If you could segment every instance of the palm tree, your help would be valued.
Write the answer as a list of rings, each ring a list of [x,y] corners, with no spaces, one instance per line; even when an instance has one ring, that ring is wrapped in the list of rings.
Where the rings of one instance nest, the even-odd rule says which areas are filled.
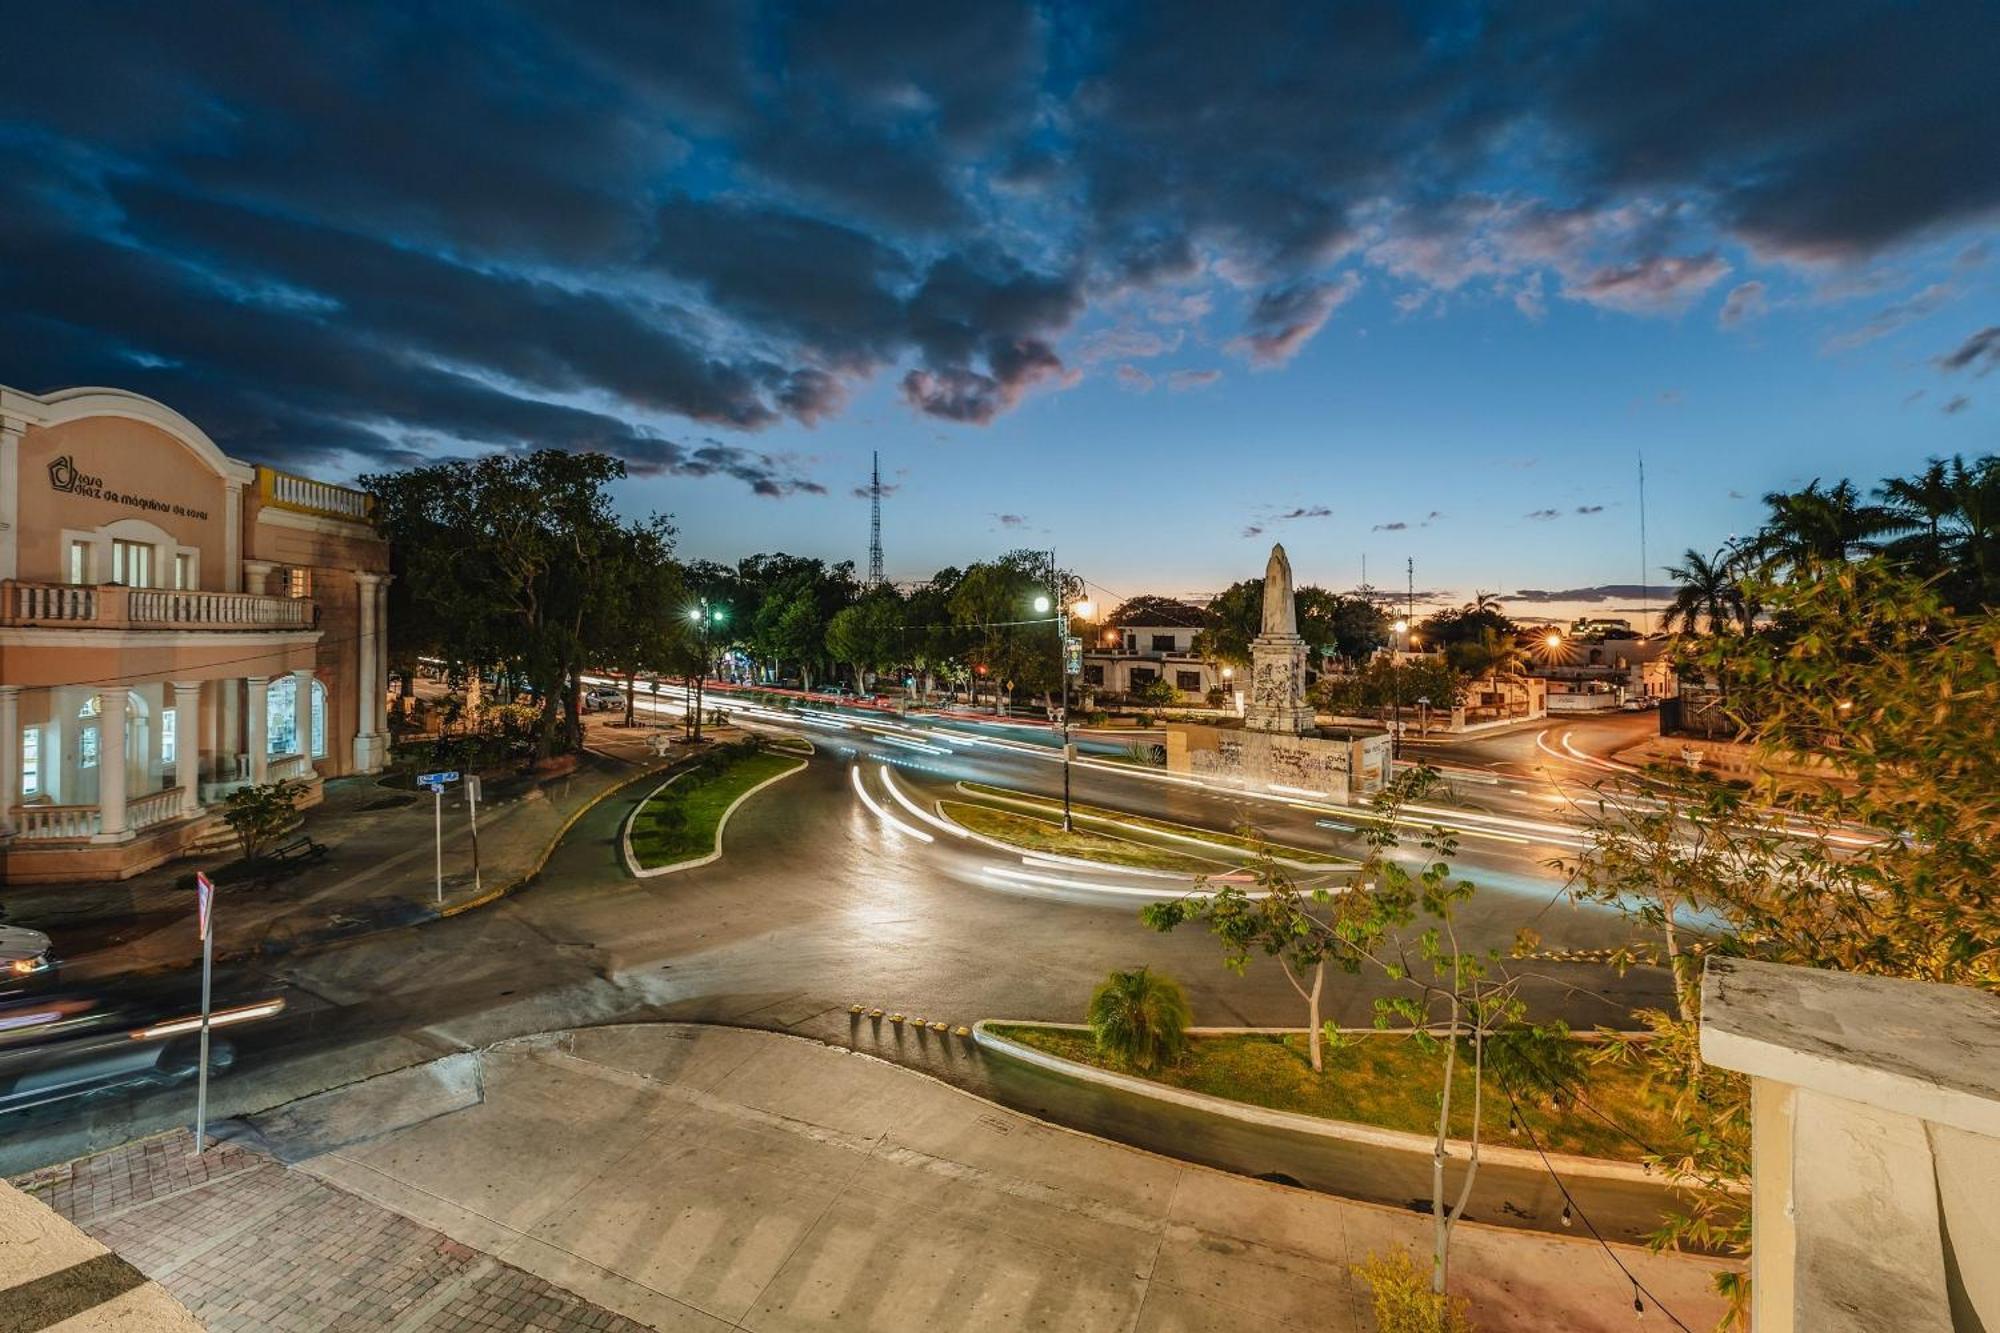
[[[1476,640],[1456,644],[1447,649],[1447,657],[1451,665],[1469,678],[1476,679],[1495,676],[1522,674],[1527,662],[1527,655],[1516,635],[1502,635],[1490,627],[1482,630]]]
[[[1920,573],[1934,573],[1944,566],[1947,537],[1946,527],[1958,508],[1952,481],[1966,472],[1962,457],[1954,457],[1950,465],[1940,458],[1931,458],[1923,472],[1912,478],[1887,478],[1875,492],[1882,502],[1883,531],[1905,534],[1886,545],[1885,551],[1915,566]]]
[[[1092,994],[1086,1016],[1099,1051],[1135,1068],[1148,1071],[1178,1059],[1188,1049],[1185,1029],[1191,1021],[1191,1010],[1179,984],[1143,967],[1130,971],[1112,971]]]
[[[1665,614],[1664,626],[1672,633],[1677,625],[1686,633],[1697,634],[1705,616],[1709,634],[1720,634],[1733,625],[1746,624],[1748,604],[1738,575],[1739,553],[1727,545],[1708,558],[1693,548],[1685,550],[1680,563],[1664,570],[1679,586]]]
[[[1862,504],[1858,490],[1845,479],[1824,490],[1818,478],[1798,492],[1768,492],[1763,498],[1770,511],[1764,527],[1750,545],[1760,564],[1767,569],[1794,571],[1816,564],[1843,562],[1871,547],[1870,539],[1883,529],[1881,512]]]
[[[1497,593],[1476,590],[1474,600],[1464,604],[1463,611],[1475,613],[1485,611],[1498,612],[1502,610],[1503,604]]]

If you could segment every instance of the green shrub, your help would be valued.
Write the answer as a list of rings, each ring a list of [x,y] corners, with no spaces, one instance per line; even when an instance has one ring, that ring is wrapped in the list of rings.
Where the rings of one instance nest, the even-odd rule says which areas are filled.
[[[1100,1052],[1136,1069],[1151,1070],[1178,1060],[1187,1050],[1186,1030],[1192,1015],[1181,987],[1171,979],[1143,967],[1132,971],[1112,971],[1092,994],[1086,1018]]]

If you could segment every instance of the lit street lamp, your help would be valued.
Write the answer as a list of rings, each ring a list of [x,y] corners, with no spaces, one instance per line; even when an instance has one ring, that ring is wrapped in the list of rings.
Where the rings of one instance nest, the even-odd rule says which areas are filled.
[[[1061,703],[1059,715],[1062,740],[1063,786],[1063,816],[1062,827],[1065,832],[1073,831],[1071,796],[1071,767],[1072,747],[1070,739],[1069,706],[1069,636],[1065,613],[1049,614],[1057,603],[1050,594],[1036,594],[1031,604],[1037,615],[1046,615],[1057,631],[1055,638],[1058,670],[1061,681]],[[1051,591],[1055,591],[1055,567],[1052,552],[1050,558]],[[1089,602],[1077,603],[1077,613],[1087,615]]]
[[[1396,660],[1392,665],[1394,684],[1393,700],[1394,706],[1394,720],[1392,726],[1392,765],[1400,756],[1401,727],[1400,714],[1404,664]],[[1395,634],[1403,637],[1404,647],[1398,654],[1407,652],[1409,624],[1405,619],[1397,619],[1392,627]]]
[[[705,596],[687,612],[689,620],[699,626],[700,657],[695,678],[694,707],[691,740],[698,743],[702,738],[701,728],[705,679],[709,663],[709,638],[711,625],[719,625],[726,619],[727,609],[720,606],[711,607]]]

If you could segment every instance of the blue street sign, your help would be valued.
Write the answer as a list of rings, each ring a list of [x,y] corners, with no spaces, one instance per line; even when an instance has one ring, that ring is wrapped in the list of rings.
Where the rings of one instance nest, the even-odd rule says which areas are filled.
[[[445,784],[441,782],[432,782],[427,785],[434,795],[441,795],[445,788]]]
[[[417,780],[418,784],[434,786],[458,781],[461,776],[460,772],[454,770],[418,775]]]

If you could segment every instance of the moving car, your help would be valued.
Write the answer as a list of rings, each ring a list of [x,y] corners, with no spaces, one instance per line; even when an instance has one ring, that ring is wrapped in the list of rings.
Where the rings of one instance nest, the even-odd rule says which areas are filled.
[[[146,998],[53,993],[16,996],[0,1002],[0,1112],[15,1111],[119,1088],[168,1085],[194,1076],[199,1058],[200,1012],[182,996]],[[225,1072],[234,1064],[234,1047],[226,1034],[244,1025],[271,1018],[284,1010],[284,999],[222,1000],[211,1007],[209,1062],[210,1076]]]
[[[57,964],[52,952],[50,938],[40,931],[18,926],[0,925],[0,998],[47,989],[55,980]]]

